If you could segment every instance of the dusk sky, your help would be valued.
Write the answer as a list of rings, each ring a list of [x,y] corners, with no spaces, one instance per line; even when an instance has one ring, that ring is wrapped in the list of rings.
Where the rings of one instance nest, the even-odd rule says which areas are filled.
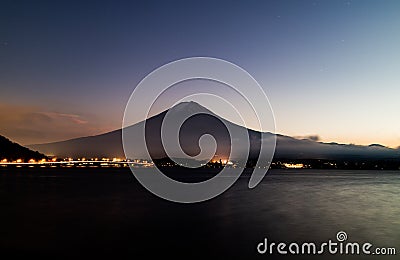
[[[268,96],[275,114],[277,133],[293,136],[317,135],[325,142],[365,144],[379,143],[391,147],[400,147],[400,1],[315,1],[308,1],[160,1],[128,1],[124,2],[74,1],[0,1],[0,134],[22,144],[41,143],[103,133],[120,128],[126,102],[137,83],[151,71],[171,61],[192,56],[208,56],[224,59],[243,67],[261,84]]]

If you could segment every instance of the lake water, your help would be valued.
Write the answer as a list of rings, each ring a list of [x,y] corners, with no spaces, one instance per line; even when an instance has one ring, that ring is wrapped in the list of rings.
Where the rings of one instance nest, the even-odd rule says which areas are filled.
[[[335,240],[337,231],[346,231],[349,241],[362,243],[367,242],[379,247],[396,247],[398,255],[400,248],[400,171],[364,171],[272,170],[254,190],[247,189],[248,175],[241,178],[227,191],[218,197],[199,204],[179,204],[165,201],[151,194],[138,183],[128,169],[106,168],[86,168],[76,169],[54,168],[1,168],[0,173],[0,249],[2,254],[53,256],[121,256],[134,257],[140,255],[152,256],[171,255],[175,258],[200,256],[205,257],[240,257],[244,259],[266,259],[272,256],[257,254],[256,246],[265,238],[274,242],[326,242],[330,239]],[[325,254],[314,259],[341,259],[345,256]],[[310,259],[310,256],[290,256],[296,259]],[[396,259],[396,256],[385,256],[381,259]],[[359,256],[354,259],[364,259],[366,256]],[[377,258],[370,255],[369,259]]]

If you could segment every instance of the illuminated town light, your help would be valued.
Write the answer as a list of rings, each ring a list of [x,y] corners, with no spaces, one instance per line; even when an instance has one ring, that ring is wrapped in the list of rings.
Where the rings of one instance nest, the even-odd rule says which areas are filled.
[[[304,164],[298,164],[284,163],[283,165],[287,168],[291,168],[295,169],[304,168]]]

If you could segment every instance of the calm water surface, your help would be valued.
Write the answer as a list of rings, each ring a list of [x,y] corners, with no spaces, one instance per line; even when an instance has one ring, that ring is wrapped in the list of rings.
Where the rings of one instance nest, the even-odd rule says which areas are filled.
[[[345,231],[348,235],[348,241],[367,242],[380,247],[396,247],[399,255],[400,247],[400,172],[366,171],[272,170],[256,188],[251,190],[247,188],[249,176],[244,176],[229,190],[217,198],[198,204],[178,204],[162,200],[145,190],[136,180],[128,169],[98,168],[66,169],[60,168],[28,169],[2,168],[0,172],[0,249],[3,254],[53,256],[124,256],[133,257],[144,254],[148,256],[171,255],[176,258],[197,256],[212,257],[233,257],[266,259],[272,256],[257,254],[256,247],[265,237],[274,242],[324,242],[330,239],[335,240],[337,231]],[[342,259],[345,257],[324,255],[315,259]],[[397,257],[384,256],[380,259],[396,259]],[[310,259],[310,257],[292,257]],[[365,259],[360,256],[355,259]]]

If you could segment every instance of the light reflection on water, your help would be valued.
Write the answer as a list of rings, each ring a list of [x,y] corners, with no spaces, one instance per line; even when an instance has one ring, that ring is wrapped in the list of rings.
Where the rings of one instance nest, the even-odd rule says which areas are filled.
[[[262,237],[262,235],[273,241],[282,242],[299,241],[320,241],[324,242],[330,239],[335,240],[335,234],[340,230],[346,231],[349,237],[348,241],[369,242],[375,246],[398,247],[400,243],[400,172],[348,171],[285,170],[277,170],[266,176],[258,188],[250,192],[245,190],[245,185],[233,187],[234,191],[227,194],[235,203],[224,207],[224,213],[233,215],[247,212],[247,220],[250,228],[249,233]]]

